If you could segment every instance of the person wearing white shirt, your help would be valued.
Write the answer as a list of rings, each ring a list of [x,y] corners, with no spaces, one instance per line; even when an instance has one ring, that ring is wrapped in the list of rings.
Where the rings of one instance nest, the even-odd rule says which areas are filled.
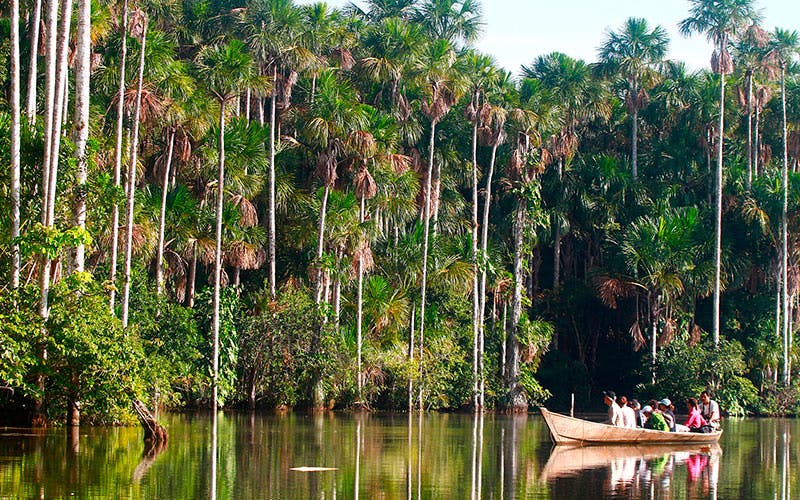
[[[720,409],[718,403],[710,398],[708,391],[703,391],[700,396],[700,403],[699,408],[702,416],[715,430],[719,428],[721,418]]]
[[[629,428],[636,428],[636,416],[635,411],[632,407],[628,406],[628,401],[626,396],[619,396],[618,401],[623,419],[623,426]]]
[[[616,394],[612,391],[603,391],[604,399],[605,404],[609,406],[608,413],[608,419],[605,423],[618,427],[624,427],[622,412],[619,406],[616,402]]]

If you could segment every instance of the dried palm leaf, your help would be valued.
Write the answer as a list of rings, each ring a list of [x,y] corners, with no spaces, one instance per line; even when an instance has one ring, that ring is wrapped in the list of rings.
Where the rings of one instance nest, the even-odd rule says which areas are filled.
[[[718,49],[715,49],[712,54],[711,61],[711,65],[712,71],[716,74],[720,74],[727,75],[732,73],[734,68],[732,57],[728,51],[724,50],[720,53]]]
[[[699,343],[702,337],[703,331],[697,324],[694,324],[690,332],[688,343],[689,346],[692,347]]]
[[[344,70],[348,70],[352,69],[355,64],[355,60],[350,50],[346,48],[336,47],[331,52],[334,59],[338,64],[339,68]]]
[[[258,225],[258,216],[256,208],[247,198],[237,194],[231,197],[230,202],[232,205],[238,208],[240,215],[239,224],[244,227],[253,227]]]
[[[609,276],[598,276],[593,279],[596,290],[603,304],[612,309],[616,309],[618,306],[617,300],[624,298],[629,298],[634,296],[636,292],[636,288],[631,282]]]
[[[756,104],[761,110],[769,102],[772,96],[772,91],[769,86],[762,85],[757,88],[755,93],[756,99]]]
[[[323,182],[323,184],[329,187],[333,186],[338,178],[337,171],[337,161],[336,156],[332,148],[327,148],[320,153],[317,158],[316,174]]]
[[[667,346],[673,338],[676,330],[676,322],[672,319],[667,319],[662,330],[661,335],[657,340],[658,346],[663,347]]]
[[[139,38],[143,36],[145,27],[147,22],[147,15],[142,9],[137,9],[130,13],[129,20],[129,32],[132,37]]]
[[[371,199],[377,194],[377,185],[366,166],[366,164],[362,162],[362,166],[355,177],[355,184],[356,196],[360,199]]]
[[[633,340],[634,351],[637,352],[646,345],[646,343],[641,331],[638,321],[633,323],[630,329],[630,333]]]

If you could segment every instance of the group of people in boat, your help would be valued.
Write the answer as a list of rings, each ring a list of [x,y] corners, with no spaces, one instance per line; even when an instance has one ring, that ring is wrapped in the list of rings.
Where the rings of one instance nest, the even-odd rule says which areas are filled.
[[[618,396],[612,391],[603,391],[604,401],[608,408],[608,419],[605,423],[619,427],[636,428],[642,428],[672,432],[712,432],[718,430],[720,423],[720,411],[718,403],[712,400],[708,391],[703,391],[700,395],[699,401],[694,398],[688,398],[685,402],[688,415],[684,424],[677,423],[675,408],[670,399],[666,398],[659,401],[651,400],[643,407],[636,399],[628,400],[626,396]]]

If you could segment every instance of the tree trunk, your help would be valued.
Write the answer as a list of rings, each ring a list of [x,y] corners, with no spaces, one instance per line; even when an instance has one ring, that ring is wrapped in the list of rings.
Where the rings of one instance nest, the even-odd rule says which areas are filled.
[[[10,148],[11,168],[11,196],[12,200],[11,207],[11,235],[12,241],[20,235],[20,164],[21,160],[20,151],[21,139],[20,58],[19,9],[19,0],[11,0],[11,13],[10,17],[11,39],[11,140]],[[14,290],[19,286],[20,274],[20,251],[18,243],[12,243],[12,254],[11,285]]]
[[[89,134],[91,55],[91,0],[78,0],[77,35],[77,42],[75,58],[75,104],[74,137],[77,163],[76,176],[76,182],[77,186],[73,209],[74,225],[85,231],[86,226],[86,187],[88,162],[87,153],[87,143]],[[85,245],[81,243],[75,247],[70,264],[71,271],[83,273],[85,260]]]
[[[635,183],[638,178],[638,86],[634,83],[633,93],[634,91],[633,100],[634,104],[633,109],[634,107],[632,118],[632,140],[631,149],[632,171],[632,178]]]
[[[514,287],[512,299],[511,332],[506,341],[506,370],[507,410],[513,412],[527,412],[528,402],[524,390],[520,384],[520,362],[518,338],[522,306],[523,273],[522,266],[522,255],[523,235],[526,222],[526,201],[518,196],[515,217],[514,230]]]
[[[134,221],[134,214],[136,165],[138,160],[139,140],[139,131],[145,59],[146,37],[148,21],[146,15],[140,38],[140,47],[137,90],[135,100],[133,123],[133,133],[131,143],[131,157],[128,167],[126,217],[126,238],[123,293],[123,298],[121,318],[123,327],[127,329],[129,316],[129,304],[131,280],[131,266],[133,249],[132,244],[132,237]]]
[[[274,298],[276,291],[276,225],[275,176],[275,146],[276,106],[277,92],[276,88],[277,82],[277,68],[273,67],[273,88],[271,97],[270,112],[270,130],[269,134],[270,148],[270,158],[268,200],[269,209],[268,234],[269,241],[268,246],[269,270],[270,296]]]
[[[189,270],[188,280],[187,303],[187,308],[193,308],[194,304],[195,286],[196,277],[197,259],[197,254],[196,241],[193,245],[191,262]]]
[[[752,123],[752,97],[753,75],[753,71],[749,68],[746,72],[747,88],[746,106],[747,108],[747,174],[746,188],[748,192],[752,189],[753,174],[753,146]]]
[[[562,237],[560,229],[560,222],[558,219],[558,213],[556,213],[554,241],[553,282],[553,290],[557,292],[560,287],[560,272],[561,250],[561,243]],[[558,178],[560,183],[562,178],[563,164],[563,158],[558,158]]]
[[[124,103],[126,72],[127,46],[128,24],[128,0],[123,0],[121,26],[122,35],[121,40],[118,95],[115,152],[114,177],[114,185],[117,189],[121,184],[122,155],[124,113]],[[119,206],[115,199],[112,207],[111,246],[110,278],[111,286],[109,306],[114,314],[116,295],[116,275],[118,255],[119,223]]]
[[[784,354],[784,385],[788,387],[791,382],[790,364],[791,346],[789,340],[790,333],[789,324],[788,266],[788,157],[787,134],[786,98],[785,79],[785,64],[782,60],[780,64],[781,71],[782,128],[783,149],[782,182],[783,197],[782,201],[781,238],[781,257],[782,275],[781,298],[783,314],[782,321],[783,346]]]
[[[715,346],[719,344],[720,332],[721,254],[722,228],[722,202],[723,180],[723,150],[724,128],[724,107],[725,85],[725,75],[720,73],[720,82],[719,122],[717,152],[716,187],[715,238],[714,261],[715,274],[714,279],[713,306],[713,340]],[[723,54],[726,44],[724,36],[719,48],[719,53]]]
[[[434,119],[431,124],[431,128],[429,146],[429,159],[426,177],[424,204],[424,225],[423,248],[422,276],[421,289],[419,342],[420,358],[420,375],[422,371],[422,357],[424,345],[425,307],[426,303],[428,250],[430,234],[431,202],[431,179],[433,172],[435,133],[437,123]],[[419,390],[419,396],[420,412],[424,406],[422,399],[423,394],[421,384]]]
[[[33,11],[33,17],[29,27],[30,31],[30,55],[27,94],[27,104],[26,109],[29,126],[35,124],[36,113],[38,62],[39,43],[42,5],[42,0],[35,0]]]
[[[415,321],[416,306],[412,300],[411,307],[410,330],[409,334],[408,353],[409,365],[413,367],[414,357],[414,343]],[[413,390],[413,376],[409,373],[408,386],[408,410],[410,414],[413,410],[414,403]]]
[[[489,258],[488,253],[488,229],[491,201],[491,192],[496,155],[498,144],[492,146],[489,168],[486,177],[486,190],[484,202],[483,217],[481,231],[481,243],[480,256],[481,260],[480,285],[480,303],[479,316],[482,320],[485,316],[486,303],[487,271],[488,262]],[[483,343],[483,339],[485,336],[485,326],[481,320],[479,343]],[[481,350],[478,364],[482,365],[482,358],[483,354]],[[481,399],[483,395],[481,392]]]
[[[760,145],[759,137],[760,121],[760,107],[758,102],[755,108],[755,128],[753,142],[753,167],[754,173],[756,177],[760,175],[759,157]]]
[[[317,272],[316,294],[315,301],[317,304],[321,303],[324,286],[323,271],[321,265],[321,259],[323,255],[324,243],[324,235],[326,212],[330,186],[326,182],[323,193],[323,198],[321,203],[318,233],[317,262],[318,267]]]
[[[173,126],[170,131],[168,146],[167,158],[163,175],[161,203],[159,221],[158,245],[156,263],[156,276],[157,296],[159,297],[163,294],[164,284],[163,259],[165,248],[165,221],[167,198],[169,187],[169,179],[174,146],[174,142],[176,130]]]
[[[473,317],[473,408],[477,411],[480,407],[479,376],[479,342],[482,320],[480,306],[481,301],[479,293],[479,272],[478,245],[478,183],[477,172],[478,168],[477,159],[477,138],[478,122],[477,117],[473,123],[472,146],[472,235],[472,258],[473,278],[472,283]],[[477,90],[473,97],[473,103],[477,109],[478,93]]]
[[[364,270],[362,257],[359,252],[358,261],[358,277],[357,300],[357,322],[356,326],[357,336],[357,379],[358,399],[357,403],[363,403],[363,388],[362,365],[362,332],[363,310],[363,292]],[[363,195],[360,200],[359,215],[359,222],[363,225],[365,218],[365,200]]]
[[[225,150],[224,134],[225,126],[225,100],[221,99],[219,103],[220,107],[219,126],[218,182],[216,212],[215,253],[212,334],[213,350],[212,387],[212,406],[215,411],[218,407],[219,353],[220,309],[220,297],[222,261],[222,221],[224,196]]]

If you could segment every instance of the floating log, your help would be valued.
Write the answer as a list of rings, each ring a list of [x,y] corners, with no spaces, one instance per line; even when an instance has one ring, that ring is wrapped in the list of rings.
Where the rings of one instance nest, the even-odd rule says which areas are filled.
[[[133,407],[144,430],[144,443],[166,443],[168,438],[167,430],[163,426],[159,424],[147,407],[140,401],[137,399],[133,399]]]

